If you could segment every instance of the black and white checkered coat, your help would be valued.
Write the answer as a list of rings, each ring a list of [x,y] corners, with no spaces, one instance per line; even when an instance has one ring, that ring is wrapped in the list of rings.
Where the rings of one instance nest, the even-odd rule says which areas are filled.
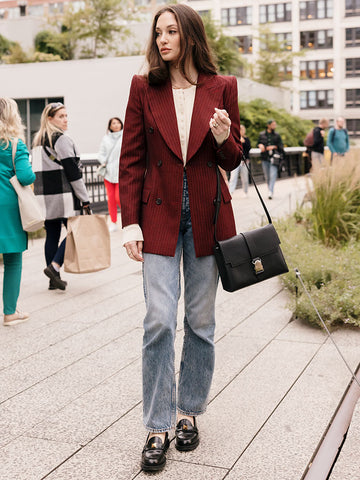
[[[88,203],[89,199],[85,184],[83,180],[79,155],[77,151],[74,143],[70,137],[64,134],[55,134],[53,137],[53,148],[50,148],[48,140],[44,146],[35,147],[32,151],[32,166],[37,178],[34,183],[34,192],[39,202],[44,208],[47,220],[59,218],[66,218],[78,214],[83,203]]]

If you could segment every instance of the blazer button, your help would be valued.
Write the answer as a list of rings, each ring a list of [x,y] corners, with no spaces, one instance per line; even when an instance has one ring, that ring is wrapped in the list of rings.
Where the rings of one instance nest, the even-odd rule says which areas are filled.
[[[149,127],[148,132],[151,134],[155,133],[154,132],[154,128],[153,127]]]
[[[210,161],[208,162],[207,163],[208,167],[212,167],[213,165],[214,164]]]
[[[158,167],[162,166],[162,160],[159,160],[157,163],[157,165]]]
[[[155,203],[158,205],[161,205],[162,203],[162,199],[161,198],[157,198]]]

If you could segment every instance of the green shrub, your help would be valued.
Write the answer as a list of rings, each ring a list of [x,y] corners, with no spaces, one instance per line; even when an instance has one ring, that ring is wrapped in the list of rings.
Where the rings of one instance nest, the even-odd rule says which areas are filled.
[[[334,161],[332,166],[315,167],[312,172],[311,179],[308,183],[308,198],[311,203],[311,209],[307,215],[310,230],[314,236],[328,246],[348,243],[351,239],[360,240],[360,153],[357,149],[349,154]]]
[[[322,326],[319,319],[300,283],[296,276],[294,269],[296,268],[300,271],[302,280],[322,318],[329,328],[341,324],[349,324],[360,328],[360,242],[351,241],[347,244],[336,247],[325,246],[322,241],[314,239],[313,235],[309,233],[306,223],[299,223],[300,216],[298,211],[297,214],[278,222],[277,228],[282,244],[282,249],[289,267],[289,273],[281,277],[284,284],[293,295],[295,304],[293,309],[296,316],[309,323],[316,326]]]

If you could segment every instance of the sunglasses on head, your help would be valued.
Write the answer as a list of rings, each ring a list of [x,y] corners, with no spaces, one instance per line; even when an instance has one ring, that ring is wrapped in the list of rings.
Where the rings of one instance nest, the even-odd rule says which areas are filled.
[[[64,108],[64,104],[60,102],[53,102],[55,103],[51,103],[50,106],[51,107],[49,111],[49,114],[54,113],[54,111],[55,111],[61,108]]]

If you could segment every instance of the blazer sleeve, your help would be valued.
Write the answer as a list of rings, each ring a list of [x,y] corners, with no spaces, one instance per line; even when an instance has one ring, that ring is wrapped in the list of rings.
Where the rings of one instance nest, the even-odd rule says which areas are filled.
[[[231,121],[230,134],[223,144],[218,148],[217,152],[218,164],[225,170],[230,171],[236,168],[240,164],[242,157],[242,153],[243,147],[240,138],[240,119],[238,101],[237,81],[235,77],[228,77],[228,84],[225,89],[224,94],[224,108],[228,113]]]
[[[32,169],[29,159],[29,153],[27,148],[23,141],[19,139],[17,147],[15,159],[14,159],[16,170],[16,175],[21,185],[28,185],[32,184],[35,180],[36,176]]]
[[[125,116],[124,127],[119,169],[119,179],[120,201],[122,208],[122,227],[133,224],[140,224],[140,215],[143,185],[146,168],[146,139],[144,123],[144,93],[146,85],[143,77],[138,76],[134,76],[131,84],[128,103]]]

